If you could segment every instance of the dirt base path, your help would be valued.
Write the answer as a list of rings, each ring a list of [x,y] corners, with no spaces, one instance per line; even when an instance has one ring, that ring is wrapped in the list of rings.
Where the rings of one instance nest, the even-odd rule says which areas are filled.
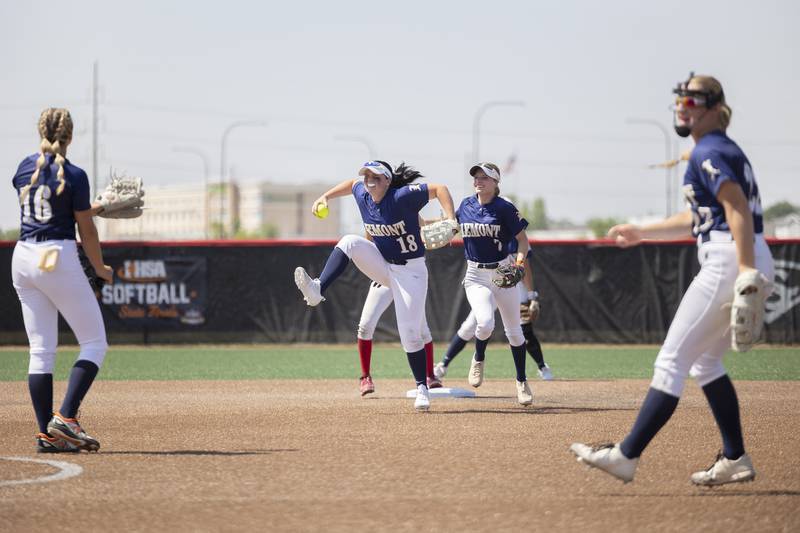
[[[692,487],[688,475],[709,465],[720,445],[716,427],[698,387],[691,383],[672,420],[645,452],[634,483],[624,485],[602,473],[579,465],[568,451],[570,442],[618,440],[629,430],[648,385],[647,381],[577,381],[533,382],[534,408],[516,405],[513,381],[485,382],[476,399],[434,399],[430,414],[415,413],[405,394],[410,381],[378,381],[376,396],[360,399],[355,381],[145,382],[97,382],[84,405],[83,425],[103,443],[100,454],[34,454],[35,427],[25,382],[0,382],[0,531],[32,531],[52,527],[54,519],[78,522],[81,530],[235,530],[512,531],[800,531],[800,459],[797,451],[800,422],[800,382],[737,382],[747,446],[758,472],[755,483],[709,489]],[[64,461],[82,466],[84,472],[70,479],[43,483],[2,486],[4,481],[29,479],[56,473],[57,467],[2,459],[13,456]],[[57,383],[56,399],[62,397],[64,383]]]

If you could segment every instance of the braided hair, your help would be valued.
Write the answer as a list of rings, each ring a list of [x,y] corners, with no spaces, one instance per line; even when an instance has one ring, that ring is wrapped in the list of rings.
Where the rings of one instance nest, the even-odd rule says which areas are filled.
[[[58,166],[57,177],[59,184],[55,193],[60,196],[65,186],[64,173],[65,156],[67,147],[72,140],[73,126],[71,115],[67,109],[59,108],[47,108],[41,113],[38,123],[38,130],[41,140],[39,154],[36,163],[36,167],[29,184],[21,191],[21,198],[27,195],[31,187],[37,182],[40,172],[46,161],[45,154],[55,154],[55,162]]]

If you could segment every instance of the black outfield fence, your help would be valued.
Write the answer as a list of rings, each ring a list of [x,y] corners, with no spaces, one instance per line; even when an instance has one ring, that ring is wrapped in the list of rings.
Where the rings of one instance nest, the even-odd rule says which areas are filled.
[[[105,261],[115,269],[115,282],[99,295],[110,343],[282,342],[354,342],[356,327],[370,282],[352,265],[325,294],[326,301],[314,309],[306,306],[292,279],[295,266],[304,266],[312,276],[318,275],[335,242],[259,241],[105,243]],[[698,270],[695,244],[688,242],[649,244],[625,250],[594,241],[532,242],[535,285],[541,295],[542,313],[534,328],[544,342],[607,343],[660,343],[685,289]],[[426,254],[430,276],[427,309],[428,322],[436,342],[449,340],[470,310],[461,283],[465,268],[462,246],[456,245]],[[770,343],[800,343],[800,240],[776,240],[769,243],[776,260],[776,288],[768,304],[764,339]],[[27,344],[19,303],[11,283],[10,267],[14,243],[0,243],[0,327],[0,344]],[[398,341],[393,308],[389,308],[380,322],[374,338],[379,341]],[[60,324],[64,342],[75,342],[65,323]],[[495,339],[503,339],[498,316]]]

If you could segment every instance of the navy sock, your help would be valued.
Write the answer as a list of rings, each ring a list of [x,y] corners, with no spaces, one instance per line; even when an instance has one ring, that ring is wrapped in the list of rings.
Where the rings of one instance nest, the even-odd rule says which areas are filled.
[[[525,357],[526,353],[524,344],[517,346],[511,346],[512,353],[516,370],[516,377],[517,381],[522,382],[526,381],[526,359]]]
[[[456,333],[451,340],[443,359],[443,364],[447,367],[452,361],[464,348],[468,342],[463,339]]]
[[[47,426],[53,415],[53,378],[52,374],[28,374],[28,380],[29,390],[40,433],[47,433]]]
[[[327,260],[319,279],[322,293],[343,273],[350,261],[349,257],[338,247],[334,247],[334,248]]]
[[[488,344],[489,340],[488,338],[484,340],[480,340],[476,338],[475,343],[475,354],[474,359],[477,361],[484,361],[485,357],[485,351]]]
[[[723,453],[726,458],[733,460],[740,458],[744,453],[744,448],[740,417],[740,413],[737,395],[734,387],[728,375],[725,375],[706,385],[702,389],[706,397],[721,433],[723,444]]]
[[[407,353],[408,361],[417,386],[427,384],[426,367],[426,356],[424,348],[416,352]]]
[[[533,330],[532,325],[530,323],[522,325],[522,331],[526,340],[525,347],[527,351],[534,360],[539,368],[544,368],[545,364],[540,343]]]
[[[63,416],[69,418],[75,418],[81,402],[91,386],[100,368],[93,362],[86,360],[77,360],[72,369],[70,375],[66,394],[59,412]]]
[[[666,423],[672,415],[679,402],[679,398],[653,388],[650,388],[641,407],[633,428],[629,434],[620,445],[623,455],[631,459],[639,457],[649,443]]]

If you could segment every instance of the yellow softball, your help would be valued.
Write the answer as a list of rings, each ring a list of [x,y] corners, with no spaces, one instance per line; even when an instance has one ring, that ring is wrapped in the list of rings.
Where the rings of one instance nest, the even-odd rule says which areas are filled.
[[[316,209],[315,213],[314,213],[318,218],[323,219],[327,217],[329,213],[328,205],[324,204],[319,204]]]

